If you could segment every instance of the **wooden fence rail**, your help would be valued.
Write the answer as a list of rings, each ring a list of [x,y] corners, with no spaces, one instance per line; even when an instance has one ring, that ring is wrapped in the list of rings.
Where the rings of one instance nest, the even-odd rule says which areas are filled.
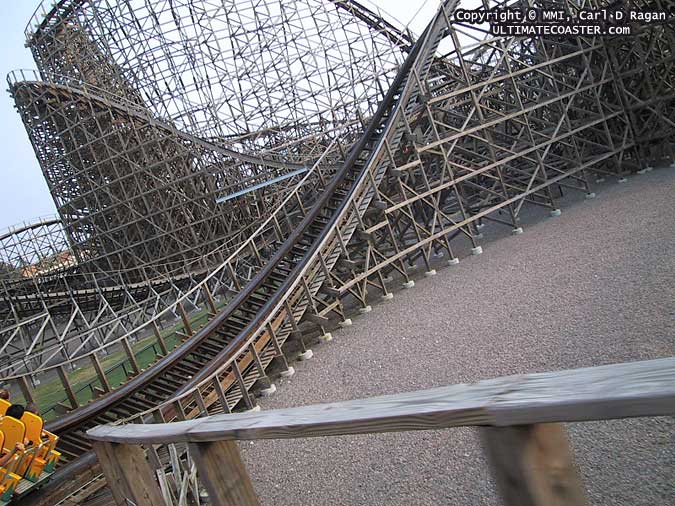
[[[298,438],[400,431],[425,430],[478,425],[492,469],[505,503],[510,506],[574,506],[586,504],[583,487],[574,466],[572,454],[561,422],[576,422],[634,417],[675,415],[675,357],[655,360],[547,373],[528,374],[387,396],[255,413],[218,415],[176,423],[144,425],[100,426],[88,431],[117,504],[128,504],[127,499],[139,506],[159,506],[163,503],[150,466],[138,445],[186,442],[197,467],[200,479],[210,495],[210,505],[259,505],[235,441],[242,440]]]

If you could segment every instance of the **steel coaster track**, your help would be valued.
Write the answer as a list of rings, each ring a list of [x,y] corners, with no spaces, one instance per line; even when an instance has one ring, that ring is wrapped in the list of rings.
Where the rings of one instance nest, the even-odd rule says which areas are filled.
[[[278,244],[275,254],[262,264],[259,272],[223,310],[166,357],[108,394],[48,424],[47,429],[60,435],[60,448],[66,461],[72,462],[91,450],[83,432],[95,425],[123,420],[152,410],[163,419],[197,416],[208,407],[229,412],[240,399],[251,408],[253,403],[247,391],[257,380],[265,376],[265,369],[274,358],[284,356],[281,347],[307,311],[312,309],[312,298],[319,290],[338,260],[374,195],[388,165],[387,150],[396,150],[404,134],[405,123],[400,121],[403,114],[408,114],[415,108],[420,91],[417,81],[409,78],[412,70],[421,76],[427,73],[444,30],[443,16],[438,16],[412,49],[366,130],[326,189],[285,241]],[[446,8],[453,9],[458,0],[445,3]],[[196,390],[201,402],[190,397]],[[174,402],[175,395],[183,396],[183,401]]]

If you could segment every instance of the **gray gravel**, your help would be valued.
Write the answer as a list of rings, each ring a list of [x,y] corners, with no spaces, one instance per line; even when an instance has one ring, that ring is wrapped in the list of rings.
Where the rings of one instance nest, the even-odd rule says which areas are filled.
[[[315,346],[313,360],[295,364],[296,376],[279,382],[279,393],[261,402],[263,410],[386,394],[515,374],[651,359],[675,354],[675,197],[675,170],[669,168],[630,178],[627,184],[608,183],[595,188],[599,198],[588,201],[572,196],[561,202],[562,217],[551,218],[539,208],[523,218],[524,235],[511,237],[507,231],[485,226],[484,255],[464,258],[458,266],[439,269],[436,277],[418,279],[415,289],[398,291],[393,301],[376,305],[370,314],[354,317],[354,326],[334,333],[333,342]],[[427,505],[500,505],[473,429],[454,430],[246,443],[240,444],[257,491],[264,505],[308,504],[313,505]],[[675,419],[663,418],[573,424],[568,427],[592,505],[650,505],[675,505]]]

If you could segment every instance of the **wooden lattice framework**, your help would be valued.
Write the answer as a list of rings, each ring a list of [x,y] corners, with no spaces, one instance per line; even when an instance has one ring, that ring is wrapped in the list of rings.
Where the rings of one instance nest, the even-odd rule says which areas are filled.
[[[675,18],[671,10],[667,20],[635,28],[631,38],[575,37],[505,38],[449,22],[458,0],[446,0],[418,40],[354,2],[334,2],[332,13],[342,13],[374,30],[404,62],[386,80],[376,71],[372,82],[377,90],[362,111],[344,98],[345,107],[354,107],[354,120],[302,124],[302,141],[290,142],[301,135],[296,126],[275,130],[275,138],[288,134],[280,151],[269,135],[225,139],[230,134],[207,121],[190,123],[177,103],[155,104],[144,92],[143,79],[128,80],[138,92],[124,106],[143,117],[153,144],[163,135],[177,149],[233,155],[227,150],[259,153],[258,165],[312,163],[298,184],[284,194],[268,217],[219,265],[171,305],[183,321],[182,343],[170,354],[157,330],[158,313],[128,332],[83,355],[9,378],[31,395],[28,378],[58,370],[72,408],[49,427],[60,433],[65,460],[93,459],[83,433],[95,424],[125,421],[141,423],[189,418],[255,407],[254,385],[271,390],[267,369],[274,360],[289,375],[286,343],[294,341],[307,356],[306,331],[317,328],[326,339],[333,323],[347,324],[351,304],[366,311],[373,297],[390,296],[392,282],[413,286],[414,268],[423,267],[430,276],[442,258],[453,266],[459,259],[458,250],[480,255],[483,224],[488,221],[520,234],[519,216],[525,206],[557,216],[562,192],[579,191],[592,199],[594,180],[611,177],[621,180],[627,175],[673,159],[673,140]],[[103,388],[99,397],[82,406],[71,391],[66,366],[74,367],[117,345],[125,350],[133,373],[119,388]],[[129,339],[150,329],[157,340],[156,362],[142,371],[129,344]],[[489,2],[485,5],[557,7],[575,16],[579,9],[604,7],[607,1]],[[251,109],[242,108],[243,119],[253,122],[261,119],[256,107],[276,97],[244,88],[240,98],[254,96]],[[233,293],[232,300],[220,311],[213,302],[211,284],[215,277]],[[197,301],[209,311],[208,322],[193,326],[186,308],[188,299]],[[72,81],[46,85],[23,81],[14,85],[15,97],[29,88],[76,89]],[[86,90],[81,94],[110,108],[102,114],[117,114],[111,99]],[[666,9],[662,2],[634,1],[632,8]],[[141,76],[154,76],[169,72],[160,58],[157,70],[141,69]],[[39,27],[44,30],[65,5],[62,1]],[[160,453],[150,451],[151,464],[158,469],[165,464]],[[107,385],[106,372],[97,368],[96,383]],[[312,118],[316,95],[302,111]],[[303,27],[284,19],[290,33]],[[287,62],[290,74],[306,72]],[[321,11],[311,11],[307,19],[321,18]],[[304,160],[300,146],[313,154]],[[161,80],[146,88],[156,92]],[[288,145],[297,145],[299,151],[287,152]]]

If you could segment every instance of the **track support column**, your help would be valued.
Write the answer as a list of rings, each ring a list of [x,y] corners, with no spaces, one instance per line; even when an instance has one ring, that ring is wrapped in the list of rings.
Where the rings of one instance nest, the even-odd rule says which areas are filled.
[[[189,451],[197,466],[199,479],[206,489],[209,495],[210,503],[214,506],[259,506],[259,502],[254,490],[248,474],[240,456],[236,441],[225,440],[221,441],[198,443],[189,443]]]
[[[484,447],[505,506],[586,506],[587,502],[583,485],[574,465],[572,454],[563,426],[557,423],[500,427],[484,427],[480,429]]]
[[[161,492],[152,470],[146,458],[145,452],[141,446],[94,441],[93,446],[104,473],[107,482],[110,486],[115,503],[119,506],[127,506],[132,503],[138,506],[155,506],[164,504]]]

